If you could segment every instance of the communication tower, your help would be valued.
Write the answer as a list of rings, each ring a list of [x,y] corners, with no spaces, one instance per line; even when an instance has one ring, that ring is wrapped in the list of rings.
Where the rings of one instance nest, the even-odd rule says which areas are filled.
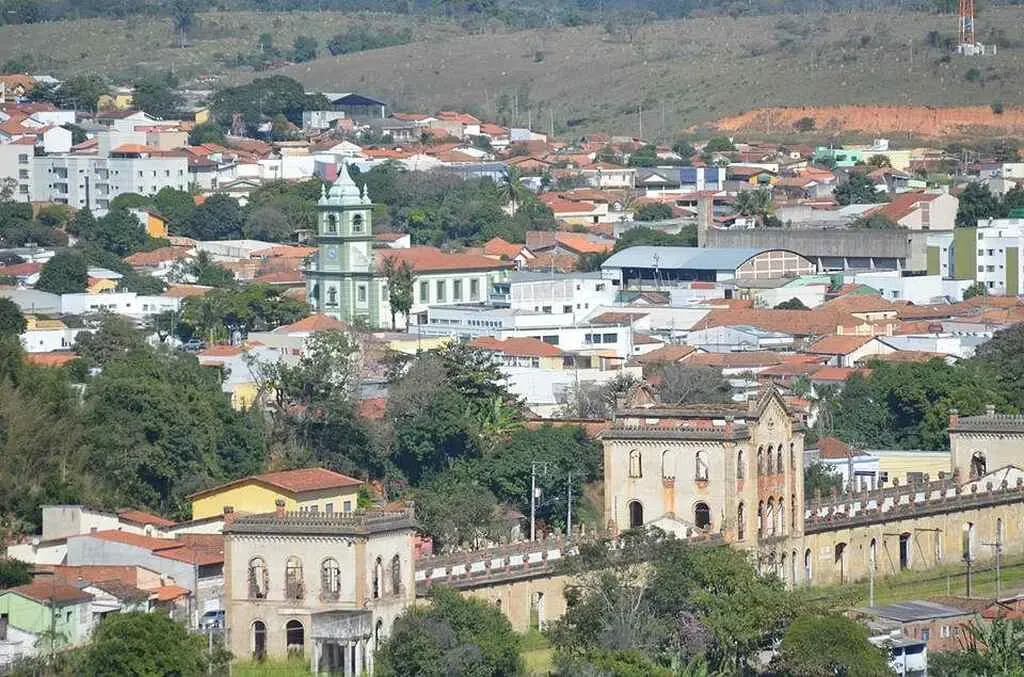
[[[975,26],[975,0],[959,0],[958,19],[958,40],[957,53],[970,56],[984,55],[988,52],[986,46],[977,41]],[[992,44],[991,53],[995,54],[996,47]]]

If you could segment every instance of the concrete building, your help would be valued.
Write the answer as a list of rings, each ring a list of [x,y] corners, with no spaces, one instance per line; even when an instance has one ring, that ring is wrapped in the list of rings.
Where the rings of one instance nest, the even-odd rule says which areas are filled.
[[[1022,291],[1021,278],[1023,262],[1020,255],[1024,234],[1024,219],[991,219],[974,227],[957,228],[954,232],[933,235],[928,238],[927,267],[929,275],[941,275],[943,278],[984,284],[990,295],[1018,296]]]
[[[60,298],[60,312],[64,314],[79,315],[102,312],[109,312],[135,318],[145,318],[162,312],[179,310],[181,299],[173,296],[162,296],[140,295],[134,292],[107,292],[94,294],[85,293],[63,294]]]
[[[52,202],[68,205],[76,209],[87,207],[97,216],[105,215],[112,199],[123,193],[137,193],[143,195],[154,195],[166,186],[183,191],[188,189],[188,162],[186,157],[169,154],[154,154],[145,147],[123,147],[121,152],[112,151],[109,157],[66,154],[31,157],[32,200],[36,202]]]
[[[622,288],[674,286],[682,282],[698,281],[715,282],[730,280],[767,279],[808,275],[815,272],[815,266],[810,260],[792,251],[781,249],[720,249],[692,247],[637,246],[614,253],[601,266],[603,276]]]
[[[35,143],[35,139],[23,139],[12,143],[0,143],[0,179],[12,179],[16,183],[13,194],[12,199],[19,202],[28,202],[32,200],[32,195]]]
[[[324,514],[285,511],[284,500],[279,500],[274,513],[237,517],[230,506],[225,506],[225,607],[230,649],[237,658],[282,657],[304,653],[314,674],[322,672],[350,677],[373,673],[373,655],[380,642],[390,634],[394,621],[415,599],[413,548],[415,521],[413,512],[368,512]]]

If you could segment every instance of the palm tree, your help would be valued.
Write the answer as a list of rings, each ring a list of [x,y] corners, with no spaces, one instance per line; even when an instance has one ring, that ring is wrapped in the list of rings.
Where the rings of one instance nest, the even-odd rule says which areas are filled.
[[[511,216],[516,215],[522,194],[523,187],[520,181],[521,177],[521,172],[517,167],[509,166],[505,170],[499,181],[499,188],[502,198],[511,205]]]
[[[770,192],[765,188],[749,191],[742,191],[737,194],[734,204],[734,209],[741,215],[747,217],[754,216],[759,225],[763,224],[764,217],[771,213],[773,207]]]

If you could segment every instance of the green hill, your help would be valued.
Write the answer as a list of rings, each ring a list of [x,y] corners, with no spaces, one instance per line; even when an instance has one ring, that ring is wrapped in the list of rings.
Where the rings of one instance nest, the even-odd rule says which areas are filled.
[[[1024,8],[994,8],[978,16],[979,36],[1000,43],[997,56],[959,58],[946,44],[955,34],[954,16],[910,12],[709,17],[626,25],[620,23],[512,31],[496,23],[468,34],[449,21],[381,14],[221,12],[201,15],[189,47],[176,49],[169,19],[92,20],[0,28],[0,61],[28,55],[36,60],[34,71],[95,72],[119,76],[172,67],[187,77],[215,73],[221,83],[238,83],[259,74],[226,65],[237,52],[252,53],[259,33],[271,32],[276,47],[289,50],[296,35],[309,34],[324,42],[333,34],[355,25],[413,29],[413,43],[317,60],[272,71],[297,78],[309,87],[335,91],[357,90],[386,99],[398,110],[465,109],[493,118],[543,129],[605,130],[627,134],[639,133],[641,108],[645,136],[666,138],[691,125],[760,106],[848,104],[990,105],[998,100],[1008,107],[1024,102]]]

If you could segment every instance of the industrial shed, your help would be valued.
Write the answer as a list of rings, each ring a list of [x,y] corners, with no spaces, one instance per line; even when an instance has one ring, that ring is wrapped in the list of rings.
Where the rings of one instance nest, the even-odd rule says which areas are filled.
[[[743,280],[795,277],[816,272],[812,262],[799,254],[785,249],[732,249],[685,247],[637,246],[615,253],[602,264],[602,271],[605,278],[617,279],[624,288],[631,286],[697,281],[720,282],[736,279]]]

